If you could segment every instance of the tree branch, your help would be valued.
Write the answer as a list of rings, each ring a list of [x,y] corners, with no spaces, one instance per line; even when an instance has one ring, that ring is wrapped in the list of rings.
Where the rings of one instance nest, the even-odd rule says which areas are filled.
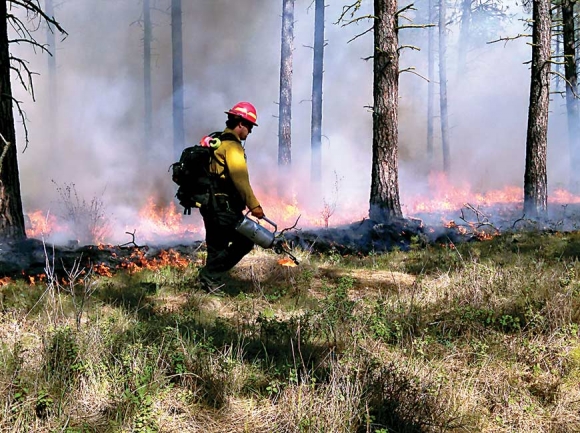
[[[410,67],[400,70],[399,69],[399,74],[403,73],[404,72],[408,72],[416,75],[428,82],[430,82],[430,80],[422,75],[415,71],[415,67]]]
[[[374,30],[374,26],[370,27],[370,28],[363,32],[358,34],[352,38],[348,41],[346,42],[349,43],[360,37],[361,37],[370,32]]]
[[[520,38],[527,37],[525,38],[532,37],[532,35],[530,34],[518,34],[517,36],[511,37],[500,37],[500,38],[496,40],[488,41],[487,44],[490,44],[502,41],[507,42],[515,40]]]

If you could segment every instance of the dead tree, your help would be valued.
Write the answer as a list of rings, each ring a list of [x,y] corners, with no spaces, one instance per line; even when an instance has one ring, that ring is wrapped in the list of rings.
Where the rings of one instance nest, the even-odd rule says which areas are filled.
[[[434,80],[435,74],[435,48],[434,27],[430,26],[428,29],[428,77],[429,80],[428,85],[427,113],[427,153],[429,168],[431,169],[433,165],[433,159],[434,153],[433,149],[434,135],[434,122],[435,84]],[[429,22],[430,24],[435,22],[435,13],[434,0],[429,0],[428,9],[429,7]]]
[[[458,44],[458,52],[457,69],[458,77],[460,78],[466,73],[467,53],[469,46],[470,33],[472,9],[472,4],[473,0],[461,0],[461,13],[460,30]]]
[[[47,63],[48,69],[48,100],[46,105],[47,109],[47,118],[49,119],[48,140],[50,147],[53,148],[58,134],[58,125],[57,121],[58,117],[58,110],[59,106],[57,98],[56,63],[56,44],[55,29],[48,21],[46,24],[46,31],[47,45],[50,52]],[[54,7],[53,0],[45,0],[45,11],[47,16],[54,17]]]
[[[28,143],[28,134],[25,118],[19,102],[12,96],[11,71],[14,71],[21,84],[33,94],[32,81],[32,73],[24,60],[11,56],[9,48],[9,42],[28,43],[43,51],[48,52],[47,48],[36,41],[24,22],[17,17],[12,8],[22,8],[34,18],[44,20],[55,27],[59,32],[66,33],[52,16],[48,16],[40,7],[37,2],[32,1],[22,2],[0,1],[0,16],[4,17],[0,22],[0,191],[0,242],[20,241],[26,237],[20,187],[13,109],[15,106],[23,121],[25,142]],[[18,35],[14,40],[8,40],[8,22]]]
[[[504,19],[508,17],[508,13],[509,7],[501,0],[460,0],[460,26],[458,42],[457,71],[457,75],[459,79],[463,78],[467,72],[468,54],[472,44],[472,24],[475,15],[480,19]],[[490,24],[486,21],[486,28]]]
[[[143,0],[143,54],[144,62],[143,66],[144,76],[144,142],[145,148],[148,152],[151,148],[152,120],[152,99],[151,76],[151,51],[152,33],[151,10],[150,0]]]
[[[315,0],[315,19],[314,42],[312,96],[311,135],[311,178],[313,182],[319,183],[321,180],[321,150],[322,128],[322,112],[323,90],[323,71],[324,49],[324,30],[325,0]]]
[[[279,141],[278,166],[291,166],[291,120],[292,114],[291,110],[292,100],[293,50],[294,28],[294,6],[295,0],[283,0],[282,26],[281,33],[281,49],[279,111]]]
[[[576,40],[575,36],[574,7],[576,0],[562,0],[562,18],[564,54],[564,70],[566,81],[566,100],[570,161],[570,190],[575,193],[580,193],[580,113],[578,101],[578,88],[577,65],[575,49]]]
[[[440,85],[440,117],[441,135],[443,162],[443,169],[445,173],[450,173],[450,148],[449,139],[447,85],[447,56],[446,51],[447,47],[446,26],[446,0],[439,0],[439,75]]]
[[[534,0],[533,5],[533,32],[530,93],[526,147],[526,160],[524,178],[524,212],[527,217],[532,218],[545,217],[547,212],[547,143],[550,77],[551,64],[550,59],[551,33],[550,0]]]
[[[171,33],[172,49],[172,72],[173,94],[172,103],[173,101],[173,147],[175,159],[178,159],[184,147],[185,142],[184,119],[183,55],[182,32],[182,4],[181,0],[171,0],[171,23],[172,29]]]

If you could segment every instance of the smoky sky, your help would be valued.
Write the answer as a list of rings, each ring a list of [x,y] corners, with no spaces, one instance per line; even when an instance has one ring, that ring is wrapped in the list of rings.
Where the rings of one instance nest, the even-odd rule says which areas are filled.
[[[25,211],[51,208],[59,196],[54,185],[73,184],[84,198],[100,196],[120,219],[133,215],[151,195],[160,203],[169,203],[176,192],[167,169],[172,162],[171,26],[168,0],[153,0],[152,83],[153,111],[152,151],[143,150],[143,52],[142,3],[138,0],[67,0],[56,3],[55,17],[69,34],[63,41],[58,33],[55,53],[57,93],[54,102],[48,99],[49,79],[46,54],[22,45],[12,47],[13,53],[28,60],[34,72],[35,103],[13,78],[13,91],[26,112],[30,139],[27,151],[18,154]],[[224,111],[240,100],[251,101],[258,109],[258,125],[245,143],[251,180],[259,196],[278,194],[277,170],[281,2],[270,0],[183,0],[183,51],[186,145],[195,145],[204,134],[224,128]],[[478,191],[523,183],[528,95],[530,47],[524,39],[506,43],[487,44],[490,39],[525,32],[520,10],[512,4],[513,19],[481,23],[469,42],[467,72],[459,75],[457,61],[459,26],[453,22],[448,29],[448,73],[452,183],[470,185]],[[339,208],[364,214],[368,208],[372,146],[372,46],[372,32],[347,42],[370,27],[368,20],[345,27],[336,23],[345,2],[327,0],[323,96],[323,194],[337,194]],[[401,51],[401,67],[415,71],[401,74],[399,96],[399,181],[402,205],[416,194],[428,194],[426,157],[427,55],[427,29],[404,29],[400,35],[401,42],[418,48]],[[298,202],[315,209],[321,202],[312,202],[310,179],[310,131],[314,10],[311,0],[296,0],[293,68],[292,169],[284,183]],[[548,176],[550,186],[566,185],[568,173],[563,99],[554,94],[551,109]],[[421,1],[405,16],[419,23],[425,15],[427,1]],[[53,144],[48,138],[50,113],[54,114],[57,131]],[[435,170],[441,165],[439,132],[435,135]],[[24,149],[23,129],[17,121],[18,148]],[[44,44],[46,28],[43,24],[33,35]],[[365,1],[359,15],[371,14],[373,2]]]

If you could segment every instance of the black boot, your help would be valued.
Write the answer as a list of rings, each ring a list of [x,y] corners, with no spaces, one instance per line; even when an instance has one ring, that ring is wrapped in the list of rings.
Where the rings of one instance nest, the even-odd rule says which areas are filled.
[[[224,292],[221,290],[225,285],[219,276],[208,272],[203,268],[200,272],[198,278],[199,283],[201,288],[209,294],[216,296],[224,296]]]

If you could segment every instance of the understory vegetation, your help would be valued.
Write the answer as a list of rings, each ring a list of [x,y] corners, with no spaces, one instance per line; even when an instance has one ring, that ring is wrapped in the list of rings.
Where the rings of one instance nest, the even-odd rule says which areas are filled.
[[[580,233],[505,233],[489,241],[450,245],[412,245],[410,250],[356,257],[296,252],[301,264],[296,267],[281,266],[275,254],[257,249],[232,270],[222,299],[199,291],[195,280],[204,252],[186,267],[170,267],[102,277],[79,270],[55,277],[48,282],[11,281],[0,286],[0,431],[14,432],[440,432],[580,432]]]

